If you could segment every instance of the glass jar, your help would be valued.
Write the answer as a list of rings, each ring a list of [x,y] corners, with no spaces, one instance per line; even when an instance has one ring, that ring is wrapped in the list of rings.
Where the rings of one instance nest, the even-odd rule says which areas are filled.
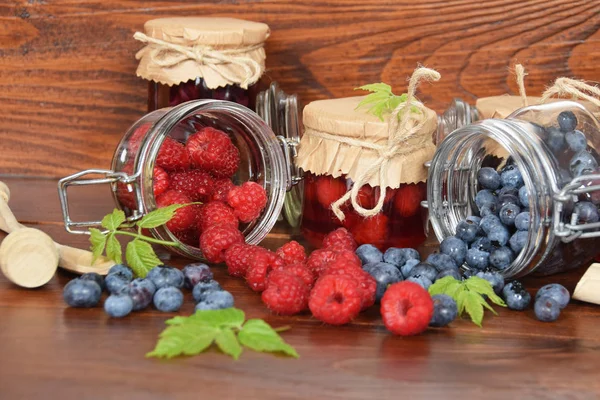
[[[290,189],[295,181],[289,161],[295,145],[294,141],[278,138],[258,115],[244,107],[231,102],[210,100],[196,100],[170,108],[161,109],[147,114],[132,125],[122,138],[114,154],[110,170],[91,170],[83,171],[62,179],[59,184],[59,192],[67,231],[74,233],[88,233],[87,228],[101,226],[99,221],[73,222],[70,217],[67,194],[67,188],[72,185],[110,184],[116,206],[125,211],[128,221],[133,222],[157,207],[154,191],[156,161],[162,144],[169,138],[182,144],[194,133],[205,127],[213,127],[226,133],[239,151],[240,160],[239,167],[231,179],[237,185],[249,181],[258,182],[265,190],[268,198],[266,206],[259,217],[250,223],[241,225],[240,229],[248,244],[257,244],[267,235],[276,222],[283,207],[286,191]],[[193,246],[182,235],[173,233],[165,225],[150,230],[151,235],[160,240],[176,241],[182,244],[179,248],[168,248],[181,255],[196,259],[202,259],[202,254],[198,246]],[[91,174],[102,178],[85,178]]]
[[[443,114],[438,116],[438,126],[434,140],[436,145],[442,142],[446,136],[455,130],[479,120],[479,114],[477,109],[461,99],[455,98],[447,109],[445,110]]]
[[[477,210],[474,199],[478,190],[477,173],[482,166],[496,167],[512,161],[520,170],[529,195],[530,222],[525,246],[509,267],[501,272],[508,278],[519,277],[533,272],[546,275],[582,266],[593,259],[600,243],[599,223],[583,223],[576,211],[575,202],[587,200],[599,205],[600,196],[595,192],[599,189],[600,177],[597,169],[584,169],[574,158],[574,153],[567,147],[553,153],[548,144],[551,129],[546,128],[557,125],[557,117],[561,112],[572,111],[577,119],[577,128],[587,137],[587,152],[595,161],[588,159],[590,167],[597,167],[599,159],[596,149],[600,147],[600,123],[585,107],[573,101],[561,101],[546,104],[526,107],[517,110],[506,119],[486,119],[456,130],[439,144],[430,166],[427,191],[430,220],[436,235],[440,241],[455,234],[458,223]],[[578,176],[572,176],[570,169]]]

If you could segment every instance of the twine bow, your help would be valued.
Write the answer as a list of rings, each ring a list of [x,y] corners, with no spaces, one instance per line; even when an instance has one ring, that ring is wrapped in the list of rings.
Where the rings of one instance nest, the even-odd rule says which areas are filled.
[[[378,214],[382,209],[386,195],[387,185],[387,170],[391,159],[403,153],[402,148],[408,139],[420,131],[426,122],[424,118],[415,118],[415,115],[422,116],[426,114],[423,104],[416,100],[415,95],[416,89],[421,80],[437,81],[442,77],[437,71],[419,66],[413,73],[409,81],[406,101],[398,105],[391,114],[388,125],[388,140],[386,145],[381,145],[349,138],[331,137],[340,142],[377,151],[378,157],[371,167],[364,171],[354,183],[350,191],[332,204],[332,211],[341,222],[346,218],[340,207],[350,199],[355,212],[364,217],[369,217]],[[363,208],[358,202],[359,189],[366,184],[375,174],[379,174],[380,195],[376,205],[371,209]],[[410,112],[413,107],[417,109],[418,113]],[[397,116],[403,111],[401,118]]]
[[[579,99],[586,100],[600,108],[600,88],[588,84],[583,81],[564,77],[556,78],[554,85],[548,88],[543,94],[540,103],[544,103],[553,96],[562,97],[570,96],[574,99]]]
[[[169,68],[188,60],[194,60],[199,64],[207,66],[227,80],[240,86],[245,89],[256,82],[262,74],[262,67],[258,62],[251,58],[243,55],[249,52],[263,47],[262,43],[246,47],[234,49],[223,49],[217,50],[207,46],[197,44],[193,46],[187,46],[176,44],[150,37],[140,32],[134,33],[134,39],[153,46],[150,56],[151,61],[160,67]],[[229,64],[241,67],[245,72],[243,81],[237,76],[229,73],[223,68],[216,67],[224,64]]]

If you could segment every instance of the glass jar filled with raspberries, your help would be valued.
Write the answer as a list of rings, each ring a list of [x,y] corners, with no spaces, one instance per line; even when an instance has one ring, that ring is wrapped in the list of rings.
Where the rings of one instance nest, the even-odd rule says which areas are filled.
[[[271,32],[266,24],[231,18],[189,17],[176,17],[153,19],[144,23],[144,33],[138,31],[133,37],[147,45],[135,55],[140,61],[137,71],[138,76],[148,80],[148,112],[198,99],[214,99],[231,101],[255,109],[256,97],[259,91],[259,81],[265,70],[265,56],[264,43]]]
[[[505,119],[486,119],[456,130],[439,144],[429,170],[427,194],[431,224],[441,244],[442,253],[451,255],[459,264],[475,272],[489,268],[498,269],[505,277],[517,277],[531,273],[550,274],[582,266],[593,259],[600,244],[600,173],[598,149],[600,145],[600,123],[587,108],[573,101],[559,101],[519,109]]]

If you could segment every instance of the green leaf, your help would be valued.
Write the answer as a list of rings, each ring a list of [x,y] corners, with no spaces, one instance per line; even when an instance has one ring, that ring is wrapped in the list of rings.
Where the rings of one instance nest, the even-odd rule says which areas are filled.
[[[182,325],[173,325],[167,328],[161,335],[154,350],[146,354],[146,357],[158,357],[171,358],[180,355],[196,355],[207,349],[213,342],[219,333],[219,330],[211,326],[196,324],[184,324]]]
[[[189,318],[209,325],[222,328],[224,327],[241,329],[245,319],[245,315],[242,310],[235,308],[226,308],[228,309],[212,310],[199,310]]]
[[[187,206],[184,204],[182,205],[178,204],[174,204],[166,207],[156,209],[147,214],[140,220],[135,224],[141,228],[155,228],[168,222],[173,217],[175,213],[178,209]]]
[[[220,350],[224,353],[230,355],[233,359],[237,360],[242,352],[242,348],[234,332],[229,328],[221,329],[215,338],[215,341]]]
[[[473,276],[465,281],[465,284],[470,290],[486,296],[494,303],[501,306],[506,306],[505,302],[500,297],[496,295],[490,282],[482,278],[475,276]]]
[[[93,255],[92,258],[92,266],[96,260],[101,256],[104,251],[106,244],[107,240],[107,236],[102,233],[99,229],[93,228],[89,228],[90,236],[91,250]]]
[[[458,314],[460,315],[464,312],[465,308],[465,304],[469,293],[466,289],[465,291],[463,286],[460,286],[460,288],[453,297],[455,300],[457,304]]]
[[[120,225],[126,221],[125,213],[122,210],[114,209],[112,213],[107,215],[102,219],[101,224],[105,229],[112,231],[117,230]]]
[[[392,90],[391,86],[385,83],[381,82],[380,83],[376,83],[364,85],[354,89],[355,90],[361,90],[373,92],[386,92],[390,94],[391,95],[392,94]]]
[[[160,259],[156,255],[150,244],[137,238],[127,243],[126,254],[127,263],[138,277],[144,278],[150,270],[161,263]]]
[[[244,346],[259,352],[281,352],[292,357],[298,358],[299,356],[295,349],[284,341],[278,333],[269,325],[265,321],[257,319],[251,319],[246,322],[238,334],[238,338],[241,344]]]
[[[481,295],[475,292],[465,291],[466,294],[464,302],[464,307],[466,311],[470,316],[473,323],[480,327],[482,323],[484,312],[481,302],[485,302]]]
[[[430,286],[428,290],[430,295],[443,294],[447,294],[448,290],[455,287],[459,287],[462,283],[451,276],[448,276],[437,280]]]
[[[122,264],[122,251],[120,242],[116,238],[114,233],[110,233],[107,238],[106,247],[106,254],[108,258],[114,261],[118,264]]]

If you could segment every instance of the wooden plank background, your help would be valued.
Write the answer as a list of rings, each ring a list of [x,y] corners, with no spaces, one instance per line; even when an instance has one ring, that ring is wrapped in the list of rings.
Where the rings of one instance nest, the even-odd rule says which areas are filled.
[[[272,34],[267,44],[268,78],[278,81],[286,92],[297,92],[304,103],[317,99],[352,95],[355,86],[382,80],[401,90],[405,87],[406,78],[418,63],[438,69],[443,78],[440,83],[422,88],[421,98],[439,112],[456,96],[466,99],[517,91],[509,68],[517,61],[524,64],[529,73],[526,84],[529,95],[537,94],[556,76],[572,76],[600,82],[600,0],[422,0],[418,1],[378,0],[233,0],[215,1],[67,0],[18,0],[0,5],[0,174],[58,177],[86,168],[108,166],[118,139],[128,126],[144,113],[146,106],[146,83],[135,76],[136,62],[133,54],[142,46],[131,38],[147,19],[162,16],[189,15],[231,16],[265,22],[271,26]]]

